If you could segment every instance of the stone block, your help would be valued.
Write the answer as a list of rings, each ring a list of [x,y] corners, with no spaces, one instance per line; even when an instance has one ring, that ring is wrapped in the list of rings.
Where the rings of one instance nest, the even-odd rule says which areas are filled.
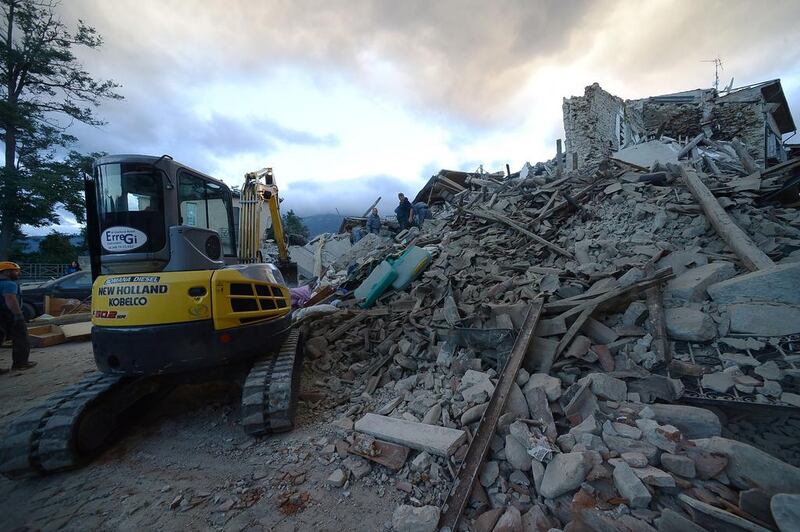
[[[730,316],[730,328],[731,332],[750,334],[757,336],[781,336],[800,333],[800,306],[794,305],[763,303],[739,303],[726,306]]]
[[[587,458],[585,454],[580,452],[557,454],[550,463],[546,467],[539,491],[541,495],[547,498],[552,499],[578,488],[584,480],[592,466],[591,460]]]
[[[715,323],[709,315],[697,310],[686,308],[674,308],[665,310],[666,329],[670,338],[677,340],[681,340],[695,342],[706,342],[715,338],[717,333],[717,328]]]
[[[649,504],[652,498],[651,494],[629,465],[621,460],[614,469],[613,474],[614,483],[617,490],[621,495],[629,501],[629,505],[633,508],[646,508]]]
[[[663,453],[660,458],[662,466],[667,470],[677,475],[687,478],[694,478],[696,474],[695,465],[693,460],[686,456],[667,453]]]
[[[765,269],[731,278],[714,284],[708,287],[708,293],[717,304],[725,304],[742,303],[756,301],[800,305],[800,263],[788,263],[778,265],[772,268]]]
[[[712,285],[727,280],[734,276],[736,272],[733,264],[728,262],[714,262],[688,270],[668,282],[665,288],[664,298],[677,302],[698,302],[706,299],[706,289]]]

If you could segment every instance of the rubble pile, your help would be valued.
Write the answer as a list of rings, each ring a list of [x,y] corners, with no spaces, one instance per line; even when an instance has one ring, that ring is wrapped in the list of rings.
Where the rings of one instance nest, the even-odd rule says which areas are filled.
[[[481,423],[497,423],[458,528],[478,530],[785,530],[798,526],[793,508],[800,491],[800,415],[800,211],[771,200],[784,190],[790,163],[776,170],[750,172],[748,160],[730,143],[696,139],[682,146],[667,138],[643,143],[635,163],[621,149],[592,176],[562,172],[554,163],[528,165],[517,174],[476,179],[432,208],[433,219],[392,239],[369,235],[332,264],[316,286],[336,302],[330,313],[308,315],[299,322],[306,336],[305,397],[313,412],[330,412],[333,432],[318,443],[330,462],[329,487],[342,490],[355,481],[391,486],[407,494],[393,521],[394,530],[436,530],[444,506]],[[412,243],[430,253],[433,261],[406,290],[385,292],[371,308],[363,309],[351,293],[380,261],[400,255]],[[544,298],[545,304],[499,420],[484,417],[531,302]],[[674,161],[648,160],[644,151],[653,142],[676,152]],[[724,223],[729,216],[748,241],[732,242]],[[703,196],[692,180],[704,183],[712,199]]]

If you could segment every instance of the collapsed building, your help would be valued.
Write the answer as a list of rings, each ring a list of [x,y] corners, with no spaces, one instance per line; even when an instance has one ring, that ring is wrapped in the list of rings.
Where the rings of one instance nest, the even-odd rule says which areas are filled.
[[[720,140],[731,141],[736,138],[742,141],[760,168],[783,162],[788,158],[782,139],[785,134],[794,133],[796,129],[780,80],[772,80],[719,93],[716,89],[699,89],[635,100],[623,100],[605,91],[596,83],[586,88],[583,96],[565,98],[563,104],[567,168],[571,170],[586,169],[591,172],[602,161],[618,151],[652,138],[692,139],[701,134],[710,141]]]
[[[329,490],[356,484],[402,491],[406,501],[394,512],[393,530],[545,531],[550,530],[797,530],[800,498],[800,201],[800,158],[793,158],[780,139],[795,128],[778,80],[730,91],[700,90],[626,102],[592,84],[583,96],[564,100],[565,156],[496,173],[441,171],[430,179],[415,199],[431,203],[432,219],[394,236],[371,234],[321,265],[297,319],[307,338],[304,389],[306,409],[331,415],[330,431],[313,442],[330,469]],[[387,273],[413,247],[429,255],[407,288],[393,289]]]

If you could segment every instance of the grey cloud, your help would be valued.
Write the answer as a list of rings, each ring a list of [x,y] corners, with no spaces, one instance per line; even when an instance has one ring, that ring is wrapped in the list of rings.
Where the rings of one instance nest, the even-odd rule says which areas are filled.
[[[405,180],[389,175],[375,175],[362,177],[349,180],[332,182],[320,181],[306,181],[294,182],[282,188],[284,200],[282,209],[292,209],[304,216],[331,213],[338,209],[342,215],[361,215],[380,195],[381,199],[378,208],[382,216],[392,216],[397,203],[397,193],[402,192],[412,198],[427,179]]]
[[[240,153],[270,153],[278,143],[311,146],[334,147],[338,145],[338,138],[334,135],[319,136],[309,132],[288,128],[270,120],[262,119],[242,119],[218,115],[213,115],[209,121],[203,121],[195,119],[188,122],[195,122],[195,127],[186,132],[188,138],[218,156],[225,156]]]
[[[213,160],[247,153],[266,155],[275,151],[279,144],[329,147],[336,147],[340,140],[334,135],[318,135],[284,126],[274,121],[258,118],[240,118],[215,114],[207,120],[189,113],[178,106],[167,104],[152,105],[134,95],[132,101],[122,102],[127,110],[118,105],[105,111],[104,117],[114,124],[114,135],[109,135],[105,127],[96,128],[80,125],[75,127],[75,133],[81,140],[81,147],[86,151],[103,151],[111,153],[126,153],[135,152],[149,154],[168,153],[188,164],[202,168],[211,164]]]
[[[719,54],[735,69],[739,56],[751,58],[746,71],[730,72],[745,81],[758,81],[797,66],[800,4],[792,0],[770,2],[710,0],[701,4],[687,0],[671,4],[578,0],[562,1],[486,0],[332,1],[299,0],[294,2],[235,0],[197,3],[184,0],[166,0],[149,3],[136,0],[74,0],[61,7],[72,18],[80,16],[97,26],[108,42],[101,58],[94,57],[104,76],[115,77],[112,64],[131,71],[131,79],[158,86],[211,80],[248,79],[284,64],[305,66],[311,71],[330,71],[361,81],[369,89],[394,92],[409,105],[419,105],[427,113],[440,114],[483,127],[498,126],[499,112],[543,63],[556,61],[567,66],[591,53],[602,30],[613,41],[596,65],[611,79],[622,80],[646,93],[686,89],[686,79],[698,79],[698,61]],[[389,83],[390,87],[371,86],[385,62],[401,72],[406,83]],[[615,22],[630,15],[636,23],[616,28]],[[548,78],[534,81],[546,85]]]
[[[337,71],[368,83],[377,73],[373,57],[385,62],[402,72],[410,87],[400,95],[410,104],[419,103],[429,112],[443,113],[480,124],[493,120],[495,113],[517,91],[535,62],[566,46],[579,25],[605,2],[551,0],[534,2],[522,0],[477,1],[449,0],[376,1],[368,2],[335,1],[255,2],[243,0],[197,3],[172,0],[150,4],[132,1],[99,2],[91,0],[77,0],[62,8],[72,17],[81,16],[94,25],[107,37],[109,60],[143,74],[144,79],[160,84],[166,83],[163,77],[229,79],[233,74],[245,77],[288,63],[305,65],[311,69]]]

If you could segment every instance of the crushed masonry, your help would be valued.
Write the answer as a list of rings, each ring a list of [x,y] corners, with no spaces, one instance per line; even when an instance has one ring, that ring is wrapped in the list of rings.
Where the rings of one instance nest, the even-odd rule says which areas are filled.
[[[338,311],[301,318],[300,325],[311,339],[305,385],[324,391],[336,410],[359,419],[343,438],[352,444],[361,432],[412,448],[410,459],[394,476],[414,487],[395,514],[395,530],[412,529],[399,516],[421,523],[414,530],[450,524],[455,503],[458,526],[484,530],[537,530],[580,525],[596,531],[622,518],[630,529],[721,529],[732,526],[756,530],[796,518],[781,501],[752,515],[750,490],[765,490],[769,495],[800,492],[800,448],[800,365],[800,219],[796,176],[800,163],[764,139],[764,121],[792,125],[781,105],[764,112],[753,110],[775,96],[777,81],[720,94],[703,90],[625,103],[592,85],[584,97],[565,100],[566,170],[556,161],[527,164],[516,174],[442,171],[428,182],[415,200],[428,201],[431,215],[419,229],[394,240],[388,233],[369,235],[329,262],[313,288],[328,287]],[[404,291],[381,287],[370,306],[348,297],[380,263],[391,271],[403,252],[417,248],[430,257]],[[506,366],[530,303],[545,302],[519,369]],[[494,426],[484,457],[473,449],[486,422]],[[504,393],[504,414],[494,418],[490,404],[495,394]],[[457,490],[465,470],[472,489]],[[331,486],[342,478],[333,465]],[[500,392],[498,386],[509,377],[514,381]]]

